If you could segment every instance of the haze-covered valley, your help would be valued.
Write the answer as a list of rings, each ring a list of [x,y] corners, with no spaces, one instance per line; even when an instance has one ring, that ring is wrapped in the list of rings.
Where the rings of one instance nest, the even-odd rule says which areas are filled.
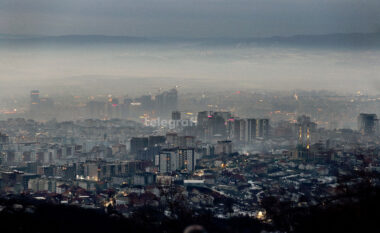
[[[2,83],[0,87],[0,97],[8,97],[18,95],[28,95],[31,89],[38,89],[48,95],[75,94],[125,94],[134,95],[157,91],[160,88],[181,87],[182,91],[213,91],[229,89],[247,89],[292,90],[298,89],[313,90],[329,90],[341,92],[353,92],[360,91],[375,94],[379,94],[380,80],[380,51],[377,45],[378,34],[371,34],[377,36],[370,41],[360,40],[360,35],[355,39],[339,41],[327,36],[318,36],[240,40],[224,40],[202,39],[197,40],[173,39],[149,39],[120,37],[80,36],[34,38],[11,38],[3,36],[0,41],[0,79]],[[330,44],[323,44],[324,38]]]

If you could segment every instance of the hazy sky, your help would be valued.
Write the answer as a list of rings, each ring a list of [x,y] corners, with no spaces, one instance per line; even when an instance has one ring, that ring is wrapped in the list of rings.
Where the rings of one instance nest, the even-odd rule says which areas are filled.
[[[185,42],[167,45],[129,45],[107,44],[85,47],[81,44],[67,45],[50,44],[45,47],[41,44],[8,46],[0,41],[0,81],[0,95],[23,93],[27,95],[31,89],[39,89],[45,92],[56,92],[54,86],[78,87],[83,88],[88,86],[88,80],[102,78],[113,92],[119,85],[114,79],[131,80],[135,78],[145,78],[150,80],[134,84],[128,83],[130,89],[141,91],[148,85],[152,88],[164,86],[171,87],[180,84],[189,89],[197,87],[207,88],[216,87],[287,89],[323,89],[347,91],[366,90],[379,94],[380,50],[318,50],[294,48],[225,47],[207,47]],[[92,34],[158,37],[247,37],[304,34],[321,34],[343,32],[367,32],[380,31],[380,0],[172,0],[0,0],[0,34],[44,35]],[[106,89],[103,82],[96,82],[90,88],[92,92]],[[167,83],[148,81],[152,80],[167,80]],[[120,85],[124,92],[126,86]]]
[[[0,33],[7,34],[56,35],[69,34],[95,34],[116,35],[174,37],[240,37],[283,35],[304,34],[321,34],[339,32],[367,32],[380,31],[380,0],[375,0],[0,0]]]

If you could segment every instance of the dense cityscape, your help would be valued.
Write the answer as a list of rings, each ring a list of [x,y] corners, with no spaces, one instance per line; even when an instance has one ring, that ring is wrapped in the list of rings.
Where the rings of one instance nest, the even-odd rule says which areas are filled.
[[[150,207],[160,210],[167,218],[177,218],[178,205],[200,215],[206,211],[214,217],[223,219],[246,216],[267,223],[271,221],[265,201],[269,198],[277,198],[294,206],[310,207],[320,205],[321,198],[334,197],[341,192],[341,178],[359,171],[374,174],[380,173],[380,134],[377,113],[359,111],[369,109],[379,109],[380,98],[376,96],[367,96],[358,92],[351,96],[342,96],[308,92],[294,93],[289,96],[273,96],[273,93],[254,91],[237,91],[227,95],[223,93],[204,94],[200,96],[189,94],[182,96],[175,88],[155,94],[121,100],[111,95],[100,97],[73,96],[71,101],[65,98],[66,108],[60,108],[52,98],[43,98],[38,90],[31,90],[28,106],[8,106],[23,111],[12,113],[3,113],[4,120],[0,121],[1,191],[3,198],[21,194],[33,199],[58,205],[70,205],[88,209],[116,212],[127,218],[144,208]],[[361,181],[357,178],[343,184],[352,186]],[[371,181],[376,187],[380,182],[376,175]],[[24,208],[26,212],[32,209],[14,204],[13,208]],[[253,102],[257,109],[250,111]]]

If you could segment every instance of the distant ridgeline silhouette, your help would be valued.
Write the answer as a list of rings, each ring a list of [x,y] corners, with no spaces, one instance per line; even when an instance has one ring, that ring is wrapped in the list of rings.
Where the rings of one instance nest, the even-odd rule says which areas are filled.
[[[179,42],[193,42],[199,45],[218,46],[245,46],[280,46],[322,48],[327,48],[331,49],[336,48],[349,48],[353,49],[380,48],[380,32],[374,33],[340,33],[316,35],[304,35],[284,36],[241,38],[158,38],[154,38],[126,36],[89,35],[73,35],[51,36],[26,36],[4,35],[0,35],[0,41],[13,44],[31,43],[36,44],[70,44],[68,45],[85,44],[163,44]]]

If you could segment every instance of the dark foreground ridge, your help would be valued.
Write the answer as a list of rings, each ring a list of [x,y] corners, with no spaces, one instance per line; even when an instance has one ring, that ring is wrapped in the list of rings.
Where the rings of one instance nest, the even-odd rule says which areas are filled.
[[[223,219],[212,217],[211,213],[194,214],[189,211],[179,210],[175,219],[167,217],[155,208],[149,207],[144,207],[135,212],[131,217],[126,218],[111,209],[103,210],[85,209],[73,206],[57,205],[39,201],[26,196],[7,196],[0,199],[1,212],[0,217],[3,232],[89,232],[93,233],[100,232],[183,232],[186,227],[195,224],[203,226],[207,232],[241,232],[245,233],[256,232],[372,232],[377,228],[377,222],[380,216],[380,189],[365,181],[350,188],[342,187],[341,195],[331,198],[322,199],[318,205],[311,207],[299,207],[283,202],[273,197],[266,198],[263,203],[269,219],[263,222],[247,217],[238,217]]]
[[[257,220],[246,217],[226,219],[220,219],[212,217],[207,213],[197,216],[191,216],[191,214],[184,216],[179,216],[178,219],[170,219],[153,208],[142,208],[129,218],[125,218],[109,209],[107,214],[104,210],[99,210],[85,209],[73,206],[56,205],[42,202],[27,197],[17,196],[9,198],[2,198],[0,201],[2,210],[0,213],[0,220],[2,225],[1,232],[89,232],[93,233],[130,232],[183,232],[186,227],[194,224],[198,224],[204,227],[209,232],[261,232],[266,226]]]

